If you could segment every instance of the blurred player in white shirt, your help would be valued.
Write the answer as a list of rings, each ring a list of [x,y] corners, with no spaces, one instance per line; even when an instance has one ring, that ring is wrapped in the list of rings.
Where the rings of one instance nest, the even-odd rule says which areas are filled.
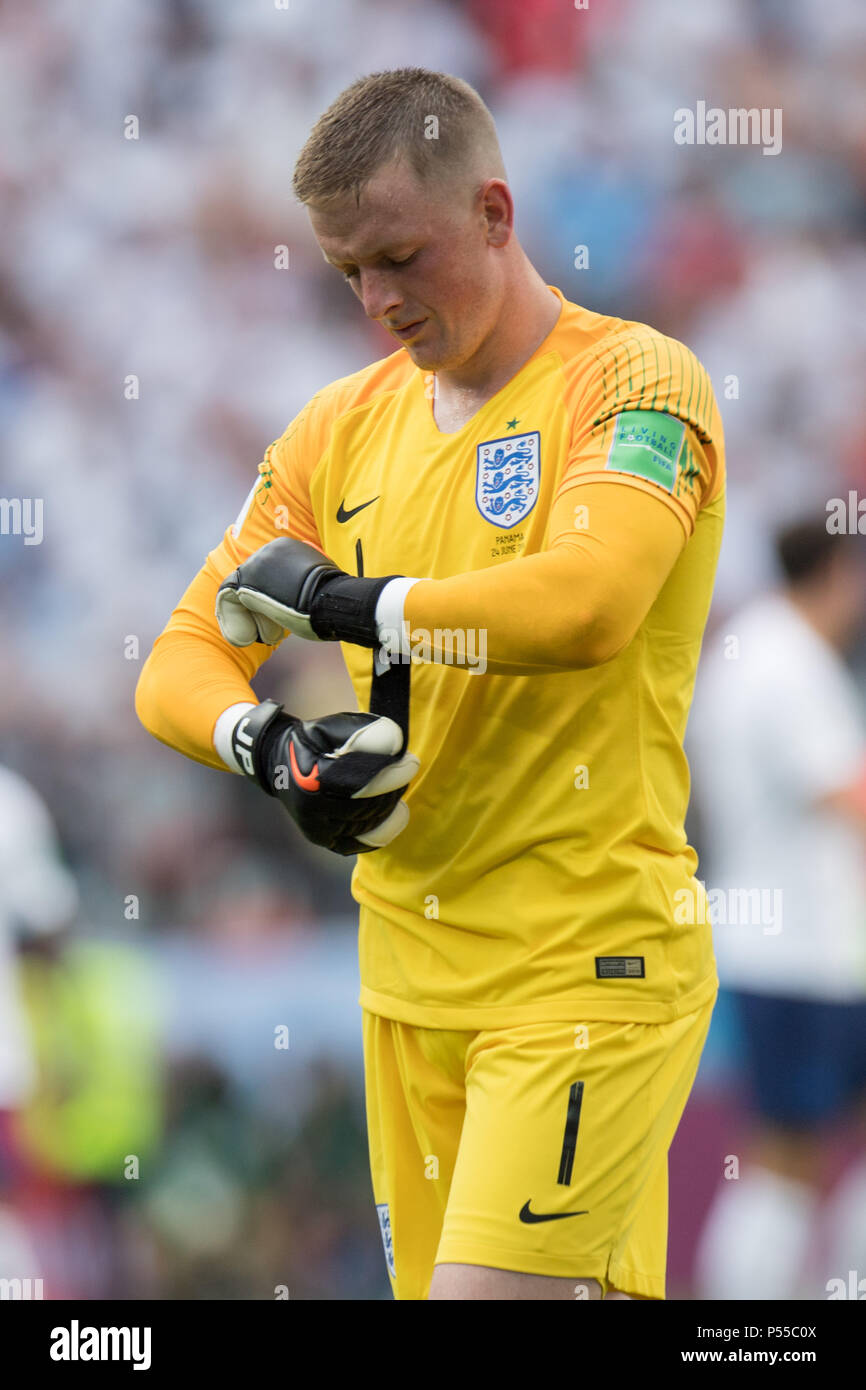
[[[18,932],[28,939],[50,938],[70,920],[77,906],[76,882],[60,860],[53,823],[44,802],[23,778],[0,766],[0,1278],[23,1279],[39,1276],[25,1231],[8,1204],[18,1162],[12,1131],[12,1115],[30,1096],[36,1080],[31,1046],[20,994],[15,949]]]
[[[689,736],[696,798],[701,814],[708,889],[723,890],[718,902],[753,904],[746,923],[714,913],[714,941],[721,984],[733,1006],[744,1048],[745,1082],[755,1118],[753,1141],[736,1178],[722,1182],[703,1231],[698,1256],[699,1295],[705,1299],[827,1297],[821,1271],[805,1268],[814,1234],[822,1156],[821,1129],[866,1101],[866,728],[859,691],[841,656],[858,632],[864,613],[863,539],[829,534],[821,520],[791,526],[778,537],[778,555],[786,583],[730,618],[699,674]],[[866,1192],[866,1167],[851,1174],[836,1203],[846,1218]],[[866,1221],[847,1230],[850,1252],[866,1241]]]

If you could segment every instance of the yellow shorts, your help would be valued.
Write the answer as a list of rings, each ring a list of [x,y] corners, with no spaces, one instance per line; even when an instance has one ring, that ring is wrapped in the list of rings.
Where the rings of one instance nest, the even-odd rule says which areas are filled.
[[[426,1300],[435,1264],[462,1263],[551,1276],[598,1280],[602,1287],[660,1300],[665,1297],[668,1208],[668,1151],[693,1084],[715,999],[694,1013],[664,1024],[590,1021],[534,1024],[479,1031],[424,1029],[363,1011],[367,1115],[373,1187],[394,1298]]]

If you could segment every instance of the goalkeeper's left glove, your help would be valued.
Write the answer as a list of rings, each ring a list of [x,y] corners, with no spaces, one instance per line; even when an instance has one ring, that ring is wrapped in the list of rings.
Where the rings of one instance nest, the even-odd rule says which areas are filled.
[[[339,640],[374,649],[380,644],[375,616],[378,599],[385,586],[398,575],[364,579],[347,574],[315,547],[292,538],[281,538],[265,544],[221,584],[216,598],[216,615],[224,638],[234,646],[243,647],[259,641],[272,646],[281,640],[286,630],[305,639],[328,641]]]

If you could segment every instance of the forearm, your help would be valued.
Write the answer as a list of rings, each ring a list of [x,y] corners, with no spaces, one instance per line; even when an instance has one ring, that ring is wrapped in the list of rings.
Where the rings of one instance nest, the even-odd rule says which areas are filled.
[[[273,650],[260,644],[241,649],[231,647],[221,637],[212,616],[219,576],[206,566],[190,586],[155,645],[142,670],[135,693],[135,706],[138,719],[155,738],[198,762],[226,771],[226,765],[214,748],[213,733],[217,719],[228,707],[238,703],[258,703],[249,679]]]
[[[249,684],[227,670],[223,678],[215,677],[213,657],[194,642],[175,633],[162,635],[144,666],[136,689],[135,706],[139,720],[155,738],[196,761],[225,770],[226,766],[214,749],[213,730],[218,718],[227,707],[239,702],[255,703],[258,699]]]
[[[389,651],[391,658],[437,661],[474,670],[525,674],[566,671],[596,666],[610,660],[634,637],[686,543],[685,527],[671,509],[660,506],[654,487],[604,482],[568,487],[550,512],[547,546],[540,553],[440,580],[392,576],[352,577],[314,546],[289,537],[266,544],[219,585],[218,620],[227,642],[243,649],[248,642],[273,640],[287,630],[312,640],[339,640]]]
[[[633,635],[622,614],[606,613],[595,588],[599,577],[586,555],[566,548],[521,558],[490,569],[416,584],[409,592],[403,609],[412,649],[418,654],[428,646],[437,658],[457,664],[460,647],[473,654],[483,654],[486,670],[505,673],[542,674],[594,666],[612,657]]]
[[[408,591],[402,612],[415,648],[425,633],[437,653],[455,655],[455,639],[447,633],[462,634],[456,640],[478,652],[482,639],[486,647],[486,668],[493,672],[542,673],[593,667],[611,659],[632,640],[686,541],[678,521],[637,490],[620,486],[590,485],[572,490],[567,505],[559,506],[552,515],[551,548],[540,553],[446,579],[420,581]],[[583,531],[568,530],[577,496],[586,508],[587,524]]]

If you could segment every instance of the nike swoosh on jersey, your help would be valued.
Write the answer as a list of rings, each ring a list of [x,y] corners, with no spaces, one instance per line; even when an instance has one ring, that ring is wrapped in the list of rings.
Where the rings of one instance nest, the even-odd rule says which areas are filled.
[[[344,503],[345,499],[341,500],[336,516],[337,522],[341,524],[346,522],[359,512],[370,505],[378,499],[378,496],[350,510],[345,510]]]
[[[584,1214],[588,1214],[588,1210],[573,1212],[546,1214],[538,1214],[531,1211],[530,1206],[531,1198],[524,1205],[519,1214],[520,1221],[526,1223],[531,1224],[561,1219]]]

